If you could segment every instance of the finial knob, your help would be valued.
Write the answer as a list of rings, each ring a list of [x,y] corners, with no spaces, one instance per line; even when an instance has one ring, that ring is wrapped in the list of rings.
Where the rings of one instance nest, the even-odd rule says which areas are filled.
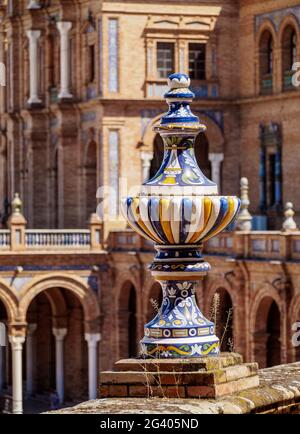
[[[250,205],[249,194],[248,195],[249,189],[249,185],[248,180],[245,176],[240,179],[241,201],[241,207],[240,212],[237,219],[237,228],[242,231],[251,231],[252,227],[252,217],[248,209],[249,205]]]
[[[293,203],[291,202],[287,202],[285,206],[285,208],[284,215],[285,219],[282,226],[282,230],[285,231],[297,231],[298,229],[295,221],[294,218],[295,213],[293,209]]]
[[[169,76],[167,81],[169,86],[171,89],[188,88],[190,85],[190,79],[186,74],[180,73],[174,73]]]
[[[19,214],[21,214],[22,210],[22,206],[23,204],[20,198],[19,193],[15,193],[14,196],[14,198],[12,202],[12,212],[14,215]]]
[[[194,132],[196,136],[201,131],[206,130],[205,126],[199,123],[199,118],[193,114],[190,108],[190,104],[195,97],[195,94],[189,89],[190,79],[186,74],[180,73],[174,73],[169,76],[167,81],[170,88],[164,96],[169,106],[169,110],[161,119],[159,125],[154,127],[154,130],[159,132],[161,134],[168,134],[168,131],[180,129],[184,135],[185,132]]]

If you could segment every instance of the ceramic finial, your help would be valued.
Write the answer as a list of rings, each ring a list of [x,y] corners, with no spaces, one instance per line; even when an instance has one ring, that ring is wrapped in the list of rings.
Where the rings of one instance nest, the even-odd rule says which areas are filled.
[[[252,227],[252,217],[248,209],[250,204],[248,191],[249,193],[249,187],[248,180],[246,177],[242,177],[240,181],[241,199],[241,206],[239,214],[237,218],[237,229],[243,231],[251,231]]]
[[[293,209],[293,205],[292,202],[287,202],[285,206],[284,216],[285,218],[282,226],[282,230],[285,231],[298,231],[298,229],[295,221],[294,218],[295,213]]]

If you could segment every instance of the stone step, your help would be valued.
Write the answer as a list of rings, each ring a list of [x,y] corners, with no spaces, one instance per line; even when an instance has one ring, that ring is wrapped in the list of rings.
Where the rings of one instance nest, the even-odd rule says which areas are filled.
[[[182,372],[174,371],[142,371],[124,371],[116,372],[112,371],[102,372],[100,375],[100,383],[109,385],[112,384],[136,384],[145,383],[153,385],[161,384],[162,385],[212,385],[220,384],[256,375],[258,371],[258,365],[255,363],[248,363],[211,371],[186,371]],[[160,369],[164,369],[165,367],[161,365]]]
[[[115,363],[115,371],[138,371],[142,372],[146,370],[148,372],[157,372],[157,368],[158,364],[161,371],[178,372],[210,371],[236,365],[241,365],[243,362],[242,355],[235,353],[222,353],[217,356],[213,356],[197,358],[167,359],[127,359],[121,360]]]

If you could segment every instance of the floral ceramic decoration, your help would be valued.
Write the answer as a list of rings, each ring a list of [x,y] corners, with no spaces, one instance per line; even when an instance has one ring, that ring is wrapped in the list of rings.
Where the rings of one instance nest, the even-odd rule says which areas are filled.
[[[215,334],[214,324],[204,317],[197,305],[195,294],[195,283],[204,277],[210,269],[210,265],[203,258],[201,252],[203,243],[223,230],[234,220],[240,205],[240,200],[233,196],[218,196],[218,186],[203,174],[195,159],[194,146],[196,136],[207,129],[191,111],[190,105],[195,95],[189,90],[190,80],[186,74],[177,73],[168,76],[169,91],[164,95],[170,108],[153,129],[161,135],[164,142],[164,156],[161,166],[156,175],[142,186],[139,196],[126,198],[122,204],[123,213],[132,229],[142,236],[154,242],[157,253],[150,269],[155,279],[161,283],[163,294],[162,304],[154,319],[145,325],[144,336],[140,345],[141,357],[168,358],[197,357],[219,354],[219,340]]]

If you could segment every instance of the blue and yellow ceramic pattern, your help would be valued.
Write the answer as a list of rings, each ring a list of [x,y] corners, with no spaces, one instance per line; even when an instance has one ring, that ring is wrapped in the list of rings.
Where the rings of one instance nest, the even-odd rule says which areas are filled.
[[[145,334],[141,344],[141,356],[159,358],[196,357],[219,354],[219,340],[216,336],[214,324],[203,316],[196,303],[194,284],[205,276],[210,269],[210,265],[203,259],[201,252],[203,243],[224,230],[234,219],[239,209],[240,200],[233,196],[218,196],[218,186],[203,174],[196,161],[194,150],[195,137],[206,128],[191,111],[190,104],[195,96],[189,89],[190,81],[187,75],[178,73],[170,75],[168,82],[170,89],[165,95],[169,110],[154,128],[164,140],[164,157],[160,168],[156,175],[142,186],[140,195],[136,197],[129,197],[123,200],[122,205],[123,213],[132,229],[142,236],[155,243],[157,253],[150,267],[152,275],[162,284],[163,302],[155,318],[145,326]]]

